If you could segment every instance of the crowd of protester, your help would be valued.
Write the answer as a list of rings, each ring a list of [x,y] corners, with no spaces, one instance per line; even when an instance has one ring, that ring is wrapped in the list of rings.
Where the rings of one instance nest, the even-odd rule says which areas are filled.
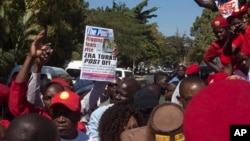
[[[200,67],[197,63],[193,63],[186,66],[180,65],[176,67],[176,76],[173,78],[162,72],[158,72],[154,74],[154,79],[152,84],[141,84],[134,78],[129,77],[122,80],[117,77],[113,82],[103,82],[77,79],[74,84],[71,76],[67,75],[59,76],[51,80],[41,81],[41,68],[48,62],[53,50],[49,49],[50,43],[42,43],[45,34],[44,30],[40,32],[30,46],[29,51],[18,74],[12,78],[11,86],[6,86],[0,83],[0,103],[1,107],[0,124],[0,140],[11,141],[117,141],[197,141],[203,140],[228,141],[230,136],[229,127],[234,124],[250,124],[250,114],[246,111],[250,109],[250,96],[248,92],[250,89],[249,77],[250,37],[250,28],[248,25],[248,4],[244,1],[231,0],[238,3],[231,12],[221,10],[224,4],[229,3],[214,0],[208,1],[195,0],[199,5],[219,13],[211,22],[212,29],[218,40],[211,43],[204,55],[204,62],[215,71],[208,75],[207,79],[201,78]],[[222,66],[217,66],[213,61],[216,57],[220,58]],[[164,97],[165,102],[159,103],[161,97]],[[33,72],[30,74],[31,67],[34,66]]]

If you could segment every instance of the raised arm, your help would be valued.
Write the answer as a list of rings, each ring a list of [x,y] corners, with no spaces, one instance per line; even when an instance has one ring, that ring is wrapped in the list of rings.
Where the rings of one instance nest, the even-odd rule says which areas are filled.
[[[41,31],[32,43],[28,54],[27,55],[25,60],[21,69],[14,80],[12,80],[12,82],[10,92],[9,103],[9,108],[11,112],[14,116],[18,116],[22,114],[33,112],[36,112],[33,110],[36,110],[36,106],[35,106],[28,102],[26,96],[27,88],[27,84],[29,77],[30,70],[36,58],[39,58],[43,60],[47,60],[49,55],[47,54],[46,49],[49,44],[43,45],[42,46],[41,41],[44,36],[44,31]]]
[[[223,70],[219,67],[218,67],[216,63],[212,61],[210,61],[204,60],[205,63],[216,72],[220,72]]]
[[[216,43],[217,42],[212,42],[204,54],[203,59],[206,64],[216,72],[220,72],[223,70],[213,61],[215,58],[220,56],[219,52],[218,54],[219,50],[223,51],[222,50]]]
[[[41,41],[44,36],[45,32],[43,31],[41,31],[36,37],[34,41],[32,43],[30,48],[22,67],[17,76],[15,80],[16,83],[21,83],[28,80],[29,78],[29,72],[36,58],[40,58],[46,60],[48,56],[46,53],[46,49],[48,44],[43,46],[42,45]]]
[[[209,9],[213,11],[217,11],[218,9],[216,5],[214,0],[193,0],[201,7],[203,7]]]
[[[43,107],[43,103],[41,97],[41,88],[40,90],[41,84],[41,71],[44,64],[47,63],[48,59],[46,60],[41,60],[40,58],[36,58],[34,65],[34,68],[31,76],[29,82],[27,94],[27,98],[28,102],[29,102],[38,106]]]

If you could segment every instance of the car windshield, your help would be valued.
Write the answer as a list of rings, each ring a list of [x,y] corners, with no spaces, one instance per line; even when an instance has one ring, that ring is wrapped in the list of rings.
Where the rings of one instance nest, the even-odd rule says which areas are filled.
[[[80,76],[80,74],[81,70],[79,69],[67,69],[67,71],[72,77],[76,78]]]
[[[122,77],[122,72],[120,71],[116,71],[115,75],[118,77]]]
[[[129,72],[125,71],[125,77],[134,77],[132,72]]]

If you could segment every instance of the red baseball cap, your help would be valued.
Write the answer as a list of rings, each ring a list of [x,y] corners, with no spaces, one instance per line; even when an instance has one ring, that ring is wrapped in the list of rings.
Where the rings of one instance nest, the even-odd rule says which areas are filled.
[[[58,83],[64,87],[70,87],[70,85],[64,80],[60,78],[55,78],[51,80],[51,84],[52,82],[57,83]]]
[[[10,121],[8,120],[2,119],[0,122],[0,124],[6,128],[8,128],[10,123]]]
[[[185,72],[185,74],[190,75],[194,74],[195,73],[199,72],[200,68],[201,67],[197,64],[192,64],[188,66]]]
[[[80,97],[75,93],[71,91],[63,91],[56,93],[53,97],[51,101],[51,106],[50,104],[49,108],[53,108],[53,106],[57,104],[61,104],[65,106],[71,110],[72,111],[80,111],[81,106],[80,105]]]
[[[186,141],[229,141],[230,133],[230,125],[239,125],[250,124],[250,113],[248,112],[250,108],[250,96],[249,92],[250,88],[250,83],[245,80],[233,79],[235,80],[229,80],[225,79],[209,85],[200,91],[198,93],[189,103],[186,108],[184,113],[184,117],[183,128]]]
[[[226,73],[222,72],[216,72],[218,73],[210,74],[208,77],[208,84],[211,84],[218,81],[223,80],[228,78],[226,77],[230,76]]]
[[[221,16],[217,16],[212,20],[211,24],[212,28],[220,28],[228,26],[228,23],[226,19]]]

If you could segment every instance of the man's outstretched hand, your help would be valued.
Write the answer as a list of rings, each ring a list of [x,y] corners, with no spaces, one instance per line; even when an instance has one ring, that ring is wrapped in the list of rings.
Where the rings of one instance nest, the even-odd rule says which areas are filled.
[[[47,60],[50,55],[52,52],[52,50],[48,51],[50,52],[47,51],[51,44],[49,43],[44,44],[43,46],[42,41],[42,40],[45,36],[45,32],[43,29],[36,37],[32,43],[30,47],[29,53],[28,55],[33,58],[37,58],[38,57],[42,59],[43,60]]]

